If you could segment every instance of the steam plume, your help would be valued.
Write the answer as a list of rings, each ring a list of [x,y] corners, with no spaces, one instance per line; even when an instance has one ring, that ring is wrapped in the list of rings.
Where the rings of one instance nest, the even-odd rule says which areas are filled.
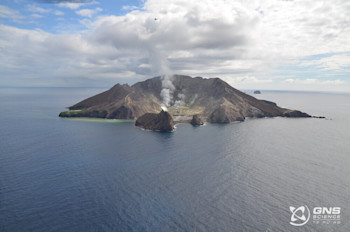
[[[176,100],[174,104],[175,107],[180,107],[185,105],[185,96],[186,98],[185,94],[181,93],[180,93],[177,95],[179,100]]]
[[[161,74],[161,80],[162,88],[160,94],[160,95],[162,99],[162,109],[165,110],[171,105],[173,98],[173,94],[175,90],[175,87],[172,82],[173,80],[173,76],[171,71],[168,64],[167,56],[163,54],[159,50],[152,46],[151,47],[150,45],[148,50],[150,55],[150,59],[149,59],[153,73],[156,74]]]
[[[161,95],[163,101],[163,105],[166,107],[169,107],[173,99],[173,93],[175,89],[175,87],[172,82],[172,75],[171,75],[166,74],[161,76],[162,88],[160,95]]]
[[[155,75],[161,74],[161,80],[162,88],[160,94],[160,95],[162,99],[162,109],[165,110],[172,104],[174,91],[175,91],[175,87],[172,82],[173,81],[173,77],[172,72],[169,67],[168,59],[167,54],[165,54],[162,50],[157,47],[157,44],[149,43],[148,44],[149,60],[153,74],[157,74]],[[151,20],[152,29],[156,32],[160,22],[153,20]]]

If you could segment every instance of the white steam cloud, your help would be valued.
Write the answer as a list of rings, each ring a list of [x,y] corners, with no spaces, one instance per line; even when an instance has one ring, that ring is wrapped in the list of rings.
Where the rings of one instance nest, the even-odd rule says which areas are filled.
[[[173,77],[172,73],[169,68],[167,57],[164,55],[158,50],[149,45],[148,53],[149,51],[149,59],[151,67],[153,74],[161,74],[161,80],[162,88],[160,94],[160,95],[162,99],[162,109],[166,111],[167,111],[167,107],[169,107],[173,99],[173,94],[175,90],[175,87],[172,82],[173,81]]]
[[[173,75],[172,75],[165,74],[161,76],[162,88],[160,95],[161,95],[163,102],[163,106],[168,107],[169,107],[173,99],[173,94],[175,90],[175,87],[172,82]]]
[[[173,94],[175,90],[175,87],[172,82],[173,80],[173,76],[171,70],[170,70],[168,61],[167,57],[164,53],[163,54],[159,48],[157,48],[156,44],[149,43],[147,47],[148,47],[149,59],[149,63],[151,67],[151,69],[154,75],[161,74],[161,78],[162,88],[160,94],[160,95],[162,99],[162,106],[161,106],[163,110],[167,111],[167,106],[168,108],[171,104],[173,99]],[[157,24],[155,24],[153,30],[157,30]]]
[[[186,98],[185,94],[181,93],[180,93],[176,96],[178,96],[179,100],[176,100],[174,104],[175,107],[180,107],[185,105],[185,96]]]
[[[169,67],[169,64],[167,56],[162,50],[158,48],[156,44],[149,42],[147,44],[147,48],[149,56],[149,63],[152,71],[154,75],[161,74],[161,78],[162,88],[160,94],[162,101],[162,110],[167,111],[167,107],[169,107],[172,102],[173,98],[173,94],[175,90],[175,87],[172,82],[173,78],[172,72]],[[155,33],[157,32],[159,26],[156,20],[148,20],[148,24],[150,27],[152,32]]]

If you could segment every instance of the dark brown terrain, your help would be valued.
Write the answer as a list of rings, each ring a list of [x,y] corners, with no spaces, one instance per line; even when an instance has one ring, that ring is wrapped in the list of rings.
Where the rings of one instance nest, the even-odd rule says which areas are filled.
[[[194,126],[199,126],[204,124],[204,123],[200,117],[196,114],[197,115],[193,115],[192,120],[189,122]]]
[[[228,123],[236,121],[243,121],[247,117],[255,117],[259,118],[264,117],[311,117],[307,114],[296,110],[285,109],[277,106],[275,103],[257,99],[234,88],[219,78],[215,78],[205,79],[201,77],[192,78],[188,76],[175,75],[171,78],[175,89],[172,94],[173,98],[167,111],[175,118],[178,117],[187,118],[190,122],[193,115],[197,115],[204,121],[215,123]],[[135,120],[147,113],[151,113],[158,114],[162,109],[162,99],[160,94],[162,89],[162,82],[161,77],[154,77],[154,78],[139,82],[131,86],[117,84],[107,91],[86,99],[70,107],[69,111],[61,112],[59,117],[92,117],[114,119],[128,119]]]

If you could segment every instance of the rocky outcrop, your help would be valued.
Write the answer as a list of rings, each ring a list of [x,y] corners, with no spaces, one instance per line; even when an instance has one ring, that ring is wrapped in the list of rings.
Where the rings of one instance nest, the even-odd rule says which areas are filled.
[[[172,116],[167,112],[162,110],[159,114],[151,113],[147,113],[138,118],[135,123],[135,126],[150,130],[164,132],[169,132],[173,130],[174,128],[174,122]]]
[[[303,112],[296,110],[288,110],[284,112],[283,115],[285,117],[291,117],[295,118],[306,117],[311,117],[311,116]]]
[[[207,79],[200,77],[193,78],[188,76],[174,75],[171,80],[174,88],[168,111],[171,115],[177,118],[188,118],[189,122],[194,114],[201,115],[201,120],[216,123],[228,123],[236,121],[242,121],[247,117],[255,117],[259,118],[264,117],[311,117],[307,114],[296,110],[285,109],[280,107],[275,103],[257,99],[234,88],[219,78],[211,78]],[[59,117],[95,117],[113,119],[128,119],[135,120],[148,113],[158,114],[161,110],[163,100],[161,95],[162,87],[162,77],[154,77],[154,78],[139,82],[131,86],[124,84],[117,84],[107,91],[86,99],[70,107],[68,111],[60,113]]]
[[[194,126],[199,126],[204,124],[204,123],[200,117],[196,114],[195,116],[194,114],[190,123]]]

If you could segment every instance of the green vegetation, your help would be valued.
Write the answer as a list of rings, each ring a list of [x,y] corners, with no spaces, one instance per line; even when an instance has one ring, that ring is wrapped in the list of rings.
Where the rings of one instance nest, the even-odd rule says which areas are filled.
[[[60,113],[59,116],[62,117],[80,117],[84,115],[85,112],[86,114],[86,110],[68,110],[70,111],[65,111]]]
[[[111,119],[99,118],[81,117],[72,117],[74,118],[70,118],[67,120],[80,121],[90,122],[103,123],[133,123],[136,121],[134,120],[115,119]]]

